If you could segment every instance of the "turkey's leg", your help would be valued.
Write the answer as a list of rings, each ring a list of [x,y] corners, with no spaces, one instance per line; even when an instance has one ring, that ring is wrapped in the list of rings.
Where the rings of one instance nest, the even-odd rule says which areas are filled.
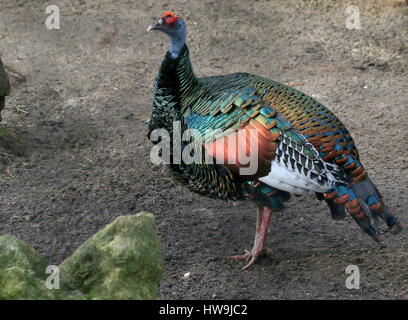
[[[255,263],[258,258],[264,251],[264,247],[266,240],[268,232],[268,227],[272,212],[270,208],[263,206],[259,208],[257,216],[257,222],[255,238],[254,245],[251,251],[245,250],[246,251],[244,255],[231,256],[230,258],[234,260],[240,260],[244,259],[249,261],[243,268],[244,270],[248,268]]]

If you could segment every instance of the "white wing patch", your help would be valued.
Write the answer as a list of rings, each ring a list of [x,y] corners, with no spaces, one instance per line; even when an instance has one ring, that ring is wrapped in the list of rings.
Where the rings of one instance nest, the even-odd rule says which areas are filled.
[[[336,185],[347,183],[347,178],[343,170],[335,164],[325,162],[319,155],[316,149],[309,143],[305,144],[301,144],[282,132],[281,134],[275,159],[271,162],[271,170],[267,176],[259,178],[260,181],[278,189],[295,194],[305,195],[311,192],[315,192],[324,193]]]
[[[298,173],[292,171],[275,159],[273,162],[272,160],[271,170],[268,176],[263,177],[258,180],[278,189],[292,193],[302,195],[306,195],[313,191],[314,192],[324,192],[331,188],[329,184],[321,185],[311,180],[307,177]]]

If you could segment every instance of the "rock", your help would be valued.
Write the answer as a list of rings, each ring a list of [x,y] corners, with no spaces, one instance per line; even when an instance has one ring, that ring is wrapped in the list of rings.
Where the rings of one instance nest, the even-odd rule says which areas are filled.
[[[155,220],[153,214],[143,212],[133,216],[122,216],[91,237],[60,265],[60,289],[47,289],[44,282],[48,276],[45,272],[47,266],[40,254],[26,244],[14,237],[7,235],[0,237],[0,299],[155,299],[157,289],[163,270],[163,262],[159,240],[155,231]]]
[[[163,269],[163,262],[158,238],[155,233],[154,226],[154,215],[142,212],[135,216],[126,216],[120,217],[86,241],[75,253],[61,264],[61,282],[69,288],[77,288],[91,299],[154,299],[156,295],[156,289],[161,277]]]
[[[5,96],[9,95],[10,91],[10,86],[9,79],[2,62],[0,58],[0,122],[1,120],[1,112],[5,105]]]
[[[21,144],[15,135],[9,132],[4,128],[0,126],[0,148],[4,148],[7,151],[20,156],[24,155],[24,151]],[[0,123],[2,119],[1,112],[5,106],[5,101],[6,97],[10,92],[10,85],[8,75],[0,58]]]
[[[35,250],[20,240],[13,236],[9,235],[0,236],[0,300],[7,299],[50,299],[54,298],[53,292],[47,289],[44,284],[45,277],[46,263],[42,256]]]
[[[10,85],[8,75],[3,65],[1,58],[0,59],[0,94],[1,96],[5,96],[9,95],[10,91]]]

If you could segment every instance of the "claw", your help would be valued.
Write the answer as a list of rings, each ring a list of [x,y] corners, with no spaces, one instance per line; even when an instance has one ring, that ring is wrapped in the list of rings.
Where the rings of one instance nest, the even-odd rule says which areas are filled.
[[[251,259],[242,269],[245,270],[247,269],[254,264],[257,259],[254,255]]]
[[[257,260],[257,259],[263,255],[267,254],[268,249],[262,249],[262,250],[256,253],[252,253],[251,251],[247,250],[243,251],[245,252],[243,255],[229,256],[230,259],[235,260],[243,260],[250,261],[241,269],[247,269],[254,264]]]
[[[252,253],[248,250],[245,249],[244,252],[246,252],[242,255],[229,256],[230,259],[235,260],[247,260],[247,261],[252,257]]]

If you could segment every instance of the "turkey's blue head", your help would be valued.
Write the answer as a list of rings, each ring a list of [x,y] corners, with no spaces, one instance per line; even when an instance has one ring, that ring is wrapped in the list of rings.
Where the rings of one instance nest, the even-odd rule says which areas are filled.
[[[177,58],[179,54],[185,43],[186,35],[186,27],[185,23],[181,18],[170,11],[166,11],[160,19],[156,23],[149,26],[147,31],[158,30],[163,32],[169,36],[171,40],[170,49],[169,48],[170,53],[173,58]]]

